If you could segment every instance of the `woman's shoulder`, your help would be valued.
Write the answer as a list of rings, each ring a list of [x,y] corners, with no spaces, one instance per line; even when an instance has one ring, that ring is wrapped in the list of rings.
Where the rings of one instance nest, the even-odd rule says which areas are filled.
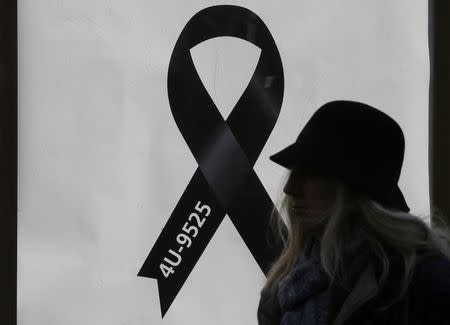
[[[418,317],[428,323],[441,324],[450,324],[450,315],[449,311],[450,303],[450,259],[441,254],[435,254],[422,257],[417,263],[411,284],[410,293],[412,308]]]
[[[429,254],[420,258],[416,265],[412,283],[413,289],[418,293],[422,294],[424,298],[426,297],[433,298],[437,295],[450,297],[450,259],[439,252],[433,254]]]
[[[257,311],[257,319],[259,325],[274,325],[279,324],[281,313],[276,293],[269,287],[264,287],[260,293],[260,298]]]

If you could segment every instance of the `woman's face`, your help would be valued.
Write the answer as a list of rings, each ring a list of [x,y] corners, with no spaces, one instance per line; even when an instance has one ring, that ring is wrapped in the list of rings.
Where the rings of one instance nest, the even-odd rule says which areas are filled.
[[[288,180],[284,188],[284,192],[291,197],[292,206],[291,204],[292,213],[300,218],[303,222],[314,224],[324,220],[317,220],[328,216],[336,195],[337,181],[332,179],[318,176],[306,176],[297,170],[293,170],[290,175]]]

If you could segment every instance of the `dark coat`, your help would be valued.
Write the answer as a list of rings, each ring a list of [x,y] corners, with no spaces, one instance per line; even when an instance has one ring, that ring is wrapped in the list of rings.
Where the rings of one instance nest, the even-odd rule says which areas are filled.
[[[393,271],[386,285],[380,291],[376,280],[379,270],[369,266],[361,275],[350,293],[342,305],[333,317],[335,325],[362,325],[367,324],[402,325],[406,324],[413,325],[431,324],[436,325],[450,325],[450,260],[441,255],[435,254],[423,258],[417,263],[410,287],[403,299],[383,312],[374,313],[374,308],[394,293],[398,293],[399,279]],[[276,296],[270,295],[267,290],[262,290],[257,313],[258,325],[279,325],[281,316],[280,309]],[[363,297],[357,301],[356,297]]]

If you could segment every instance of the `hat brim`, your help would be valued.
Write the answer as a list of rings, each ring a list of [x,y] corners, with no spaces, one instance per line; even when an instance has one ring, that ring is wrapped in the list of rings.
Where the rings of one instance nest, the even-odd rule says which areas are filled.
[[[377,187],[364,187],[372,181],[365,179],[357,180],[346,183],[353,187],[358,191],[362,191],[366,193],[370,198],[379,203],[387,208],[392,209],[400,210],[406,212],[410,211],[403,194],[397,183],[390,183],[382,185],[378,185]]]
[[[288,169],[292,169],[299,165],[301,161],[301,159],[299,155],[299,147],[297,141],[278,152],[273,155],[270,156],[269,159],[278,164]]]
[[[301,167],[307,169],[311,164],[307,163],[306,157],[303,157],[301,153],[300,144],[296,142],[269,157],[272,161],[288,169],[293,169]],[[408,212],[410,211],[403,194],[398,185],[398,183],[383,186],[383,190],[377,194],[372,193],[375,200],[379,199],[385,205],[391,208],[398,209],[402,211]],[[318,166],[314,167],[310,167],[308,170],[316,168],[321,168]],[[380,195],[381,192],[383,197],[375,197]],[[315,165],[318,165],[317,160]],[[367,183],[370,180],[366,180]]]
[[[398,185],[399,184],[394,185],[386,188],[383,192],[383,200],[384,204],[391,208],[397,209],[401,210],[405,212],[409,212],[411,210],[410,209],[407,204],[403,194]]]

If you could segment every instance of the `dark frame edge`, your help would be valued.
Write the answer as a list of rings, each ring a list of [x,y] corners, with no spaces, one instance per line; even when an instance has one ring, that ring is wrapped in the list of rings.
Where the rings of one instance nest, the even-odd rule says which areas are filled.
[[[0,105],[1,109],[0,126],[0,210],[1,220],[0,229],[1,243],[0,247],[2,264],[0,269],[2,302],[0,306],[0,323],[7,325],[17,325],[17,187],[17,123],[18,119],[17,81],[17,0],[1,0],[0,5]]]
[[[450,227],[450,202],[449,198],[450,190],[450,139],[449,135],[450,117],[450,97],[448,94],[448,88],[450,84],[450,45],[449,39],[450,21],[447,16],[450,10],[450,2],[443,0],[428,0],[428,37],[430,69],[429,100],[429,179],[430,201],[430,210],[432,214],[436,212],[438,216],[442,216]],[[432,225],[440,225],[440,221],[432,215],[431,220]]]

